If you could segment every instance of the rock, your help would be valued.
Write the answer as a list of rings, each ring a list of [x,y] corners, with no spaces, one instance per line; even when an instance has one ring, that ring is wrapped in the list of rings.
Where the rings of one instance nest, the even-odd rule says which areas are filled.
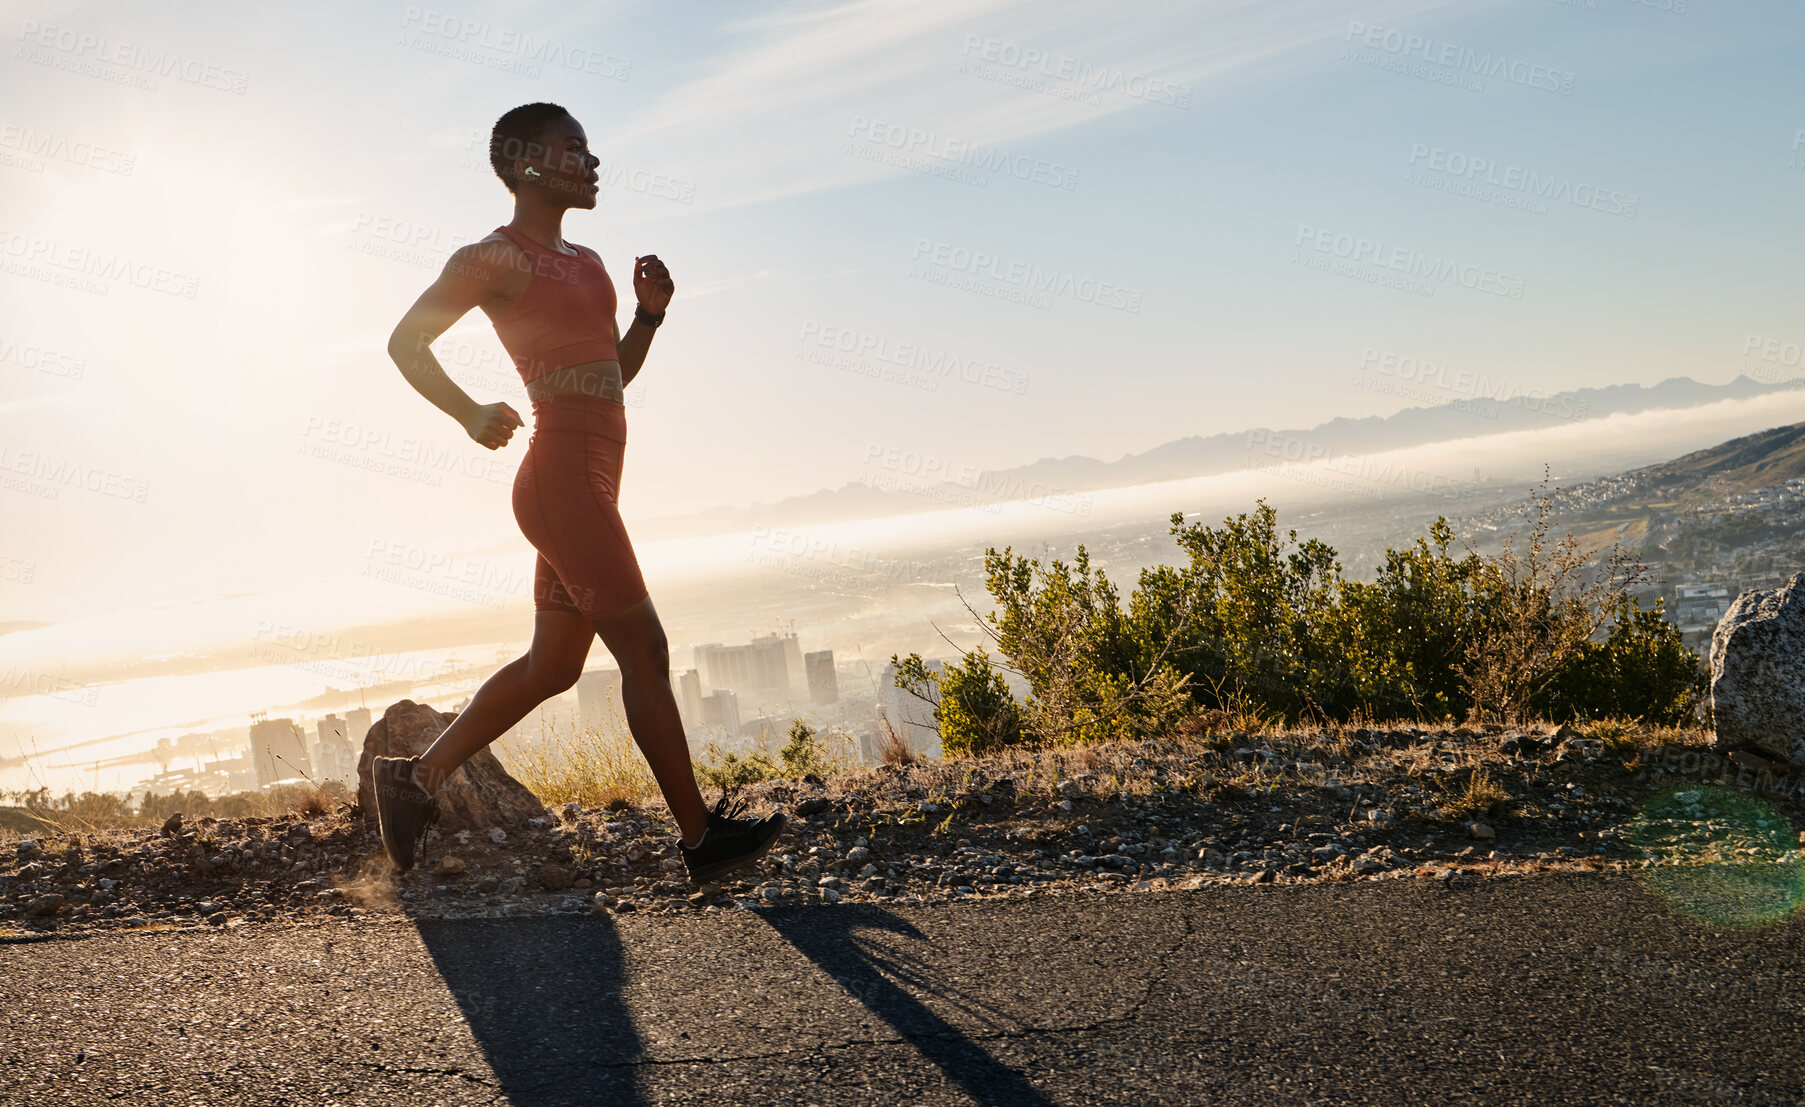
[[[1063,797],[1069,799],[1082,794],[1082,788],[1074,779],[1061,780],[1057,787],[1058,793]]]
[[[831,903],[838,903],[842,897],[840,892],[832,888],[823,888],[821,891],[821,898],[824,902]]]
[[[574,882],[575,876],[568,868],[553,864],[548,864],[541,867],[538,874],[538,879],[541,885],[548,891],[562,891],[570,888]]]
[[[1805,727],[1798,721],[1805,716],[1805,586],[1805,573],[1795,573],[1781,588],[1752,590],[1741,593],[1713,632],[1711,660],[1711,702],[1715,724],[1714,748],[1726,751],[1748,747],[1794,767],[1805,767]]]
[[[47,917],[53,916],[64,907],[65,897],[59,894],[50,894],[28,901],[23,908],[23,915],[30,918]]]
[[[19,860],[28,861],[42,853],[42,847],[34,838],[26,837],[20,840],[16,847],[16,853]]]
[[[514,876],[500,881],[495,890],[496,894],[504,896],[516,894],[524,883],[524,877]]]
[[[561,812],[563,819],[567,822],[575,822],[580,818],[582,809],[580,804],[573,802],[568,802],[562,806]]]
[[[507,835],[505,830],[498,826],[489,828],[487,833],[490,841],[494,844],[499,845],[504,844],[507,840]]]
[[[1496,830],[1485,822],[1475,821],[1466,825],[1470,836],[1475,839],[1488,840],[1496,838]]]
[[[209,924],[215,926],[223,926],[228,920],[227,913],[222,910],[205,915],[205,921]]]
[[[463,829],[517,824],[544,814],[544,805],[507,772],[489,749],[478,751],[444,782],[436,794],[440,804],[439,827],[447,833]],[[373,724],[365,738],[358,766],[358,803],[366,824],[374,830],[377,818],[372,774],[376,756],[410,757],[421,754],[456,717],[456,713],[441,713],[425,705],[404,698],[389,706],[382,718]]]
[[[794,810],[799,816],[808,817],[825,813],[832,810],[832,803],[824,797],[820,796],[805,798],[795,806]]]
[[[867,862],[870,856],[870,850],[864,846],[856,846],[849,850],[846,856],[846,861],[853,865],[861,865]]]
[[[1790,771],[1789,767],[1752,751],[1746,750],[1737,750],[1729,754],[1729,759],[1738,765],[1756,772],[1767,772],[1776,777],[1785,777]]]
[[[442,877],[459,875],[466,871],[466,864],[461,858],[454,855],[441,855],[435,867],[435,874]]]
[[[170,837],[179,833],[182,828],[182,812],[175,812],[162,825],[160,833],[165,837]]]

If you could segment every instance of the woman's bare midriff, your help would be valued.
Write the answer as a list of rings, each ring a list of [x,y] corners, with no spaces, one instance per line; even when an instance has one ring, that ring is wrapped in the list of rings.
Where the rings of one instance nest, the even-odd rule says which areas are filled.
[[[611,359],[580,364],[556,370],[527,382],[526,389],[529,399],[536,401],[558,396],[581,395],[598,397],[624,404],[624,388],[620,363]]]

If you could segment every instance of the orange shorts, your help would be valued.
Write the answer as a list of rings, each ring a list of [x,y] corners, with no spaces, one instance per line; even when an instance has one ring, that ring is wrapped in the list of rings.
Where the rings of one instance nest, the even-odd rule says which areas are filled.
[[[512,486],[512,506],[519,527],[538,552],[535,565],[534,609],[572,611],[590,620],[616,614],[649,595],[617,505],[626,439],[625,404],[595,396],[573,395],[532,402],[533,432]]]

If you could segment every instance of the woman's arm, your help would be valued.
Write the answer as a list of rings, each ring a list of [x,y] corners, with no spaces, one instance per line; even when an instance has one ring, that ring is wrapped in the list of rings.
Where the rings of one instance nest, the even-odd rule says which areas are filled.
[[[638,303],[651,315],[660,315],[665,312],[674,292],[674,284],[664,263],[654,254],[635,259],[633,285]],[[616,344],[621,366],[623,387],[635,377],[643,366],[655,329],[644,325],[635,318],[623,336],[615,323]]]
[[[616,342],[621,371],[623,388],[631,382],[643,366],[655,329],[644,326],[635,320],[629,327],[625,335],[621,335],[618,324],[615,324]]]
[[[493,265],[493,245],[484,250],[481,243],[473,243],[454,251],[436,281],[425,290],[396,326],[388,342],[388,352],[409,384],[437,407],[458,421],[472,439],[493,450],[506,444],[515,428],[525,424],[507,403],[480,405],[448,377],[429,346],[473,307],[480,306],[497,274]]]

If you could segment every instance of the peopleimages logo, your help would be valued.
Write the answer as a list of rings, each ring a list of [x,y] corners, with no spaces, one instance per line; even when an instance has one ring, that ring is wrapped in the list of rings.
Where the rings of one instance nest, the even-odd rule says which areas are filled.
[[[1501,164],[1490,159],[1421,143],[1412,143],[1408,165],[1465,181],[1486,185],[1547,201],[1563,202],[1633,219],[1639,210],[1639,195],[1600,187],[1565,177],[1542,174],[1515,164]]]
[[[1402,247],[1389,247],[1378,241],[1300,223],[1295,242],[1301,249],[1307,247],[1352,262],[1370,265],[1441,283],[1520,300],[1524,293],[1524,278],[1474,264],[1426,255],[1419,251]]]
[[[71,139],[63,135],[37,131],[30,127],[12,123],[0,125],[0,152],[18,157],[3,159],[8,163],[21,162],[33,171],[42,171],[44,161],[57,161],[130,177],[135,166],[135,156],[95,143]]]
[[[1080,301],[1138,313],[1141,307],[1142,291],[1018,261],[1007,261],[994,254],[918,237],[911,258],[943,269],[1002,282],[1032,292],[1069,296]]]
[[[1575,75],[1558,69],[1490,52],[1480,52],[1453,42],[1439,41],[1430,37],[1350,20],[1345,36],[1345,41],[1405,59],[1413,59],[1471,76],[1498,77],[1519,85],[1571,95]]]
[[[856,360],[867,359],[919,371],[929,379],[951,376],[964,382],[1021,394],[1027,389],[1028,375],[1023,371],[976,359],[967,358],[911,342],[892,343],[887,337],[813,321],[804,321],[799,342],[803,345],[850,355]]]
[[[1405,393],[1422,398],[1431,390],[1471,399],[1515,404],[1526,410],[1536,411],[1560,418],[1583,418],[1590,414],[1589,404],[1564,393],[1551,395],[1534,390],[1524,390],[1515,382],[1496,378],[1468,369],[1452,369],[1447,364],[1365,347],[1360,362],[1361,371],[1393,379],[1407,386],[1419,386],[1421,390]],[[1381,390],[1399,392],[1395,387]]]
[[[1076,188],[1079,172],[1075,167],[1010,152],[933,132],[853,114],[849,137],[906,154],[917,155],[988,172],[998,173],[1068,191]]]
[[[241,94],[246,91],[249,76],[244,72],[205,62],[162,49],[151,49],[130,41],[54,25],[43,25],[31,20],[23,20],[18,38],[25,44],[13,57],[112,79],[138,77],[143,74],[175,78],[195,85]],[[75,62],[91,62],[120,67],[111,74],[94,71]]]

